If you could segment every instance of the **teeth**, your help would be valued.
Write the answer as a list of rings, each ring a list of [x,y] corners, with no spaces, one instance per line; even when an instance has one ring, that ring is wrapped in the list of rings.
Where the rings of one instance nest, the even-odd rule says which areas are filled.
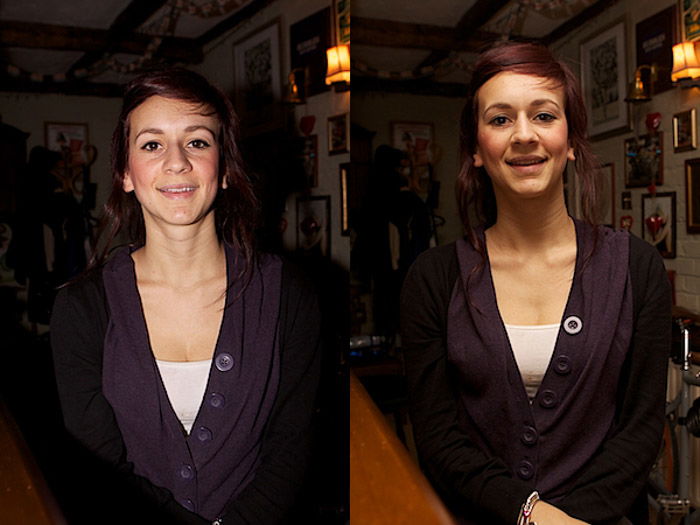
[[[164,188],[160,190],[160,191],[168,193],[182,193],[192,191],[194,191],[195,187],[183,187],[181,188]]]
[[[521,166],[525,166],[537,164],[543,162],[543,161],[544,160],[541,159],[537,160],[517,161],[511,161],[510,164],[515,165]]]

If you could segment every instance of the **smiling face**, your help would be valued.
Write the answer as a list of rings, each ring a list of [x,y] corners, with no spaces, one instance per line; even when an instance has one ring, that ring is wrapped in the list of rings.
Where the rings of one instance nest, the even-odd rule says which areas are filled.
[[[145,225],[147,230],[157,224],[190,225],[204,220],[214,222],[212,205],[219,189],[219,148],[217,142],[219,123],[215,115],[204,115],[209,111],[199,105],[175,99],[152,96],[132,111],[129,117],[128,160],[122,188],[127,192],[134,191],[143,211]]]
[[[547,196],[559,198],[563,195],[563,173],[568,160],[574,160],[574,152],[569,143],[564,91],[544,78],[502,71],[481,86],[477,95],[477,145],[474,157],[474,167],[484,167],[492,181],[497,202],[504,198],[521,197],[529,198]]]

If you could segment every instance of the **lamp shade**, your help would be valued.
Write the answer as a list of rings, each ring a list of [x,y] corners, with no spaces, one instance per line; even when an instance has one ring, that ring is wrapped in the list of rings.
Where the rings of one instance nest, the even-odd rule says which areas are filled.
[[[685,78],[700,78],[700,47],[694,42],[682,42],[673,46],[673,58],[672,81],[676,82]]]
[[[327,49],[327,66],[326,83],[328,85],[339,82],[343,82],[350,83],[350,64],[349,45],[339,45]]]

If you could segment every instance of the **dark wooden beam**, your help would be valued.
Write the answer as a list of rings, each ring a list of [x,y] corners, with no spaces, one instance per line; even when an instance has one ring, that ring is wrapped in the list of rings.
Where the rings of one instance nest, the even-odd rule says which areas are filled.
[[[225,33],[233,29],[244,21],[250,19],[261,10],[269,5],[274,0],[253,0],[235,13],[212,28],[196,39],[197,45],[202,47]]]
[[[143,54],[152,37],[141,33],[127,33],[114,40],[110,40],[109,32],[104,30],[63,26],[15,21],[0,21],[0,47],[18,47],[34,49],[45,49],[69,51],[83,51],[111,46],[114,52],[126,53],[139,55]],[[189,63],[199,63],[203,58],[201,49],[196,43],[194,39],[181,38],[165,38],[158,51],[158,56],[170,60]]]
[[[593,18],[597,16],[610,7],[617,3],[618,0],[599,0],[585,9],[580,13],[561,25],[540,40],[546,45],[550,45],[569,33],[573,30],[579,28]]]
[[[5,92],[38,93],[59,93],[69,95],[94,96],[105,97],[119,97],[123,96],[123,86],[118,84],[104,83],[96,83],[83,80],[79,80],[63,82],[53,82],[49,81],[39,82],[33,82],[29,80],[21,78],[16,78],[5,75],[0,75],[0,91]]]
[[[73,73],[77,70],[90,67],[102,58],[105,53],[111,53],[115,51],[117,42],[121,41],[124,35],[132,33],[158,11],[161,7],[167,3],[167,0],[151,0],[147,2],[140,0],[132,0],[130,4],[119,14],[107,32],[107,42],[106,44],[87,52],[73,64],[69,73]]]
[[[468,39],[472,33],[479,30],[484,25],[502,8],[509,3],[510,0],[476,0],[472,7],[465,13],[456,26],[456,35],[458,39]],[[418,68],[432,65],[445,58],[449,53],[445,51],[433,51],[428,57],[419,64]]]
[[[457,29],[443,26],[410,23],[379,19],[372,19],[360,17],[351,17],[352,43],[386,47],[437,50],[446,52],[457,51],[475,51],[480,49],[489,42],[497,40],[500,36],[496,34],[477,30],[470,32],[466,37],[462,37]]]
[[[437,96],[460,98],[466,97],[467,91],[467,85],[459,83],[450,83],[436,82],[429,79],[403,80],[396,80],[384,79],[373,77],[362,77],[355,74],[352,78],[352,84],[351,88],[353,93],[376,92],[403,93],[416,95]]]

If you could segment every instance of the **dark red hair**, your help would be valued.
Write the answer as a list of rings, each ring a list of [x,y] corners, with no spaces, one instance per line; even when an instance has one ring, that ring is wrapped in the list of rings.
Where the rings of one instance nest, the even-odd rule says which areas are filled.
[[[112,189],[104,209],[102,233],[105,237],[102,250],[93,257],[91,267],[104,262],[115,239],[121,234],[126,235],[128,242],[137,246],[144,245],[146,234],[141,208],[133,192],[126,193],[123,188],[124,175],[128,164],[129,148],[130,114],[150,97],[157,96],[185,101],[200,106],[202,114],[216,116],[219,124],[218,134],[220,181],[227,180],[227,189],[220,189],[214,204],[216,229],[219,238],[239,248],[245,259],[252,262],[254,253],[254,232],[258,224],[258,203],[251,180],[244,168],[238,145],[238,119],[228,98],[199,74],[182,68],[170,68],[146,73],[136,78],[127,85],[118,122],[113,134],[111,151]]]
[[[477,143],[478,90],[490,79],[503,71],[540,77],[563,89],[565,98],[565,113],[568,125],[568,137],[576,158],[574,162],[575,176],[580,179],[582,216],[588,222],[595,225],[599,196],[599,177],[600,167],[587,139],[587,116],[577,79],[568,66],[555,58],[545,46],[539,44],[509,42],[491,48],[480,55],[475,64],[466,102],[461,117],[461,131],[460,136],[462,164],[458,177],[456,190],[460,215],[468,238],[478,251],[484,251],[475,233],[475,226],[482,225],[489,226],[496,222],[496,201],[491,181],[485,169],[473,166]]]

